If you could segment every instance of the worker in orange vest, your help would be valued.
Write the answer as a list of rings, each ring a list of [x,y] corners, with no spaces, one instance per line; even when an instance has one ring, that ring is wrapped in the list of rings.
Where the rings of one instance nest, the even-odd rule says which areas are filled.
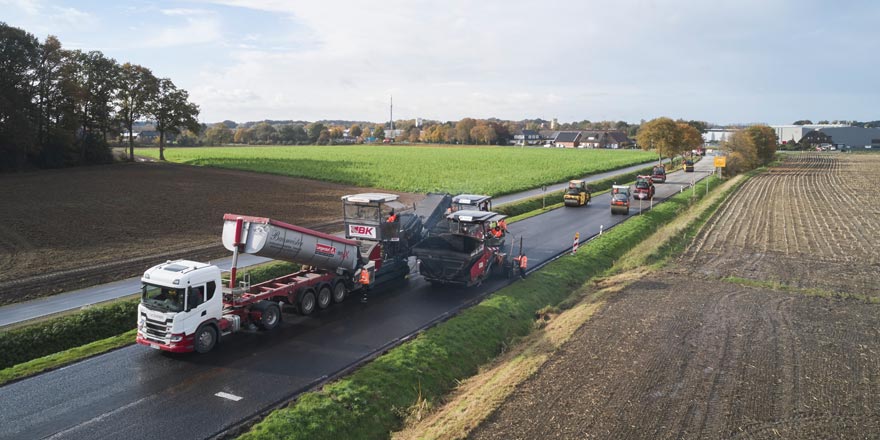
[[[507,231],[507,225],[505,220],[503,219],[502,219],[498,221],[498,225],[503,231]]]
[[[526,255],[522,254],[514,258],[514,262],[517,264],[522,278],[526,278],[526,272],[528,260]]]
[[[397,220],[397,215],[394,210],[393,207],[392,209],[388,218],[387,217],[387,222],[391,223]]]
[[[496,225],[495,227],[490,230],[490,232],[492,236],[499,239],[503,237],[503,232],[500,226],[501,225]]]

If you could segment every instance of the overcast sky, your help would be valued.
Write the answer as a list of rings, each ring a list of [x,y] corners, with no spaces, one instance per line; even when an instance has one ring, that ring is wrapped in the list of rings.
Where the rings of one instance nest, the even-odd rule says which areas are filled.
[[[880,120],[880,1],[751,0],[721,1],[681,0],[445,1],[387,0],[376,2],[333,0],[74,1],[56,0],[0,0],[0,20],[31,32],[41,40],[56,34],[67,49],[99,50],[121,62],[140,64],[190,92],[192,100],[201,107],[201,121],[283,119],[388,120],[389,96],[394,95],[394,119],[457,120],[464,117],[513,119],[539,118],[569,121],[625,120],[632,122],[662,116],[726,123],[749,122],[788,123],[798,119]]]

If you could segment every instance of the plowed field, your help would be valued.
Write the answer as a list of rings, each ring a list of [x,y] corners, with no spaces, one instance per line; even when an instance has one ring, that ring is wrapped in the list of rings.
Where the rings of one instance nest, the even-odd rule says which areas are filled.
[[[341,195],[376,190],[302,179],[245,172],[159,163],[136,163],[28,173],[0,176],[4,205],[0,213],[0,304],[20,301],[97,283],[139,274],[151,265],[169,258],[209,259],[229,255],[220,242],[223,214],[229,212],[276,218],[291,223],[329,231],[341,230]],[[405,194],[402,198],[407,203],[414,201],[415,196]]]
[[[877,219],[860,181],[880,164],[880,156],[810,154],[789,158],[782,167],[752,179],[719,210],[688,251],[668,272],[634,283],[610,299],[608,305],[583,326],[536,375],[528,380],[470,435],[476,439],[591,438],[618,439],[735,438],[739,439],[880,438],[880,306],[872,300],[880,293],[870,275],[876,275],[877,257],[871,254],[880,242],[869,236]],[[728,275],[791,285],[785,289],[748,287],[719,279]],[[860,300],[803,294],[827,291],[868,294]]]

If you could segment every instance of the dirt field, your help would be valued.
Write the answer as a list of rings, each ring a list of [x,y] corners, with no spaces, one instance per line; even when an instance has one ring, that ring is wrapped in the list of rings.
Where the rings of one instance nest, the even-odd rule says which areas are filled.
[[[524,383],[495,413],[470,434],[473,439],[592,438],[616,439],[729,438],[747,439],[880,438],[880,305],[870,301],[817,296],[741,285],[719,280],[730,275],[764,281],[786,282],[807,290],[867,293],[872,300],[879,292],[868,276],[876,273],[877,256],[870,255],[879,242],[868,235],[874,222],[867,194],[855,196],[861,176],[880,163],[880,155],[805,155],[786,162],[784,167],[752,180],[732,197],[705,228],[689,251],[665,274],[637,282],[610,298],[608,305],[582,326],[539,372]],[[803,202],[789,199],[796,192],[809,194]]]
[[[802,288],[815,288],[880,297],[880,252],[880,204],[873,189],[876,185],[876,171],[880,164],[880,155],[807,154],[786,161],[784,165],[747,182],[737,197],[724,207],[702,233],[690,255],[688,265],[708,275],[732,276],[779,282]]]
[[[229,255],[220,242],[223,214],[229,212],[270,217],[327,231],[341,230],[341,195],[375,190],[287,177],[158,163],[135,163],[37,172],[0,176],[5,209],[0,210],[0,304],[19,301],[114,279],[137,275],[151,265],[169,258],[183,257],[203,260]],[[417,196],[403,195],[402,199],[408,203],[414,201]]]

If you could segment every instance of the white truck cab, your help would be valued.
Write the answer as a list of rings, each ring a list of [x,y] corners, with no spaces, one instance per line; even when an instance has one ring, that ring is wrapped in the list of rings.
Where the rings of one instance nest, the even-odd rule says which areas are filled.
[[[138,307],[138,328],[137,343],[172,352],[200,351],[199,344],[203,347],[213,347],[220,335],[218,323],[223,313],[221,270],[216,266],[187,260],[177,260],[159,264],[147,270],[142,277],[141,301]],[[199,331],[206,326],[213,327],[213,331]]]

